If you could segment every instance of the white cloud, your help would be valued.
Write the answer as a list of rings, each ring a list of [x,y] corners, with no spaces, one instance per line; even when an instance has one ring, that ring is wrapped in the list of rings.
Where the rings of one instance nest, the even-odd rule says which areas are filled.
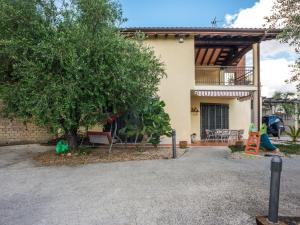
[[[230,23],[230,22],[226,20],[227,24],[227,26],[234,27],[239,27],[254,28],[263,27],[264,23],[266,22],[264,18],[267,16],[271,15],[271,13],[272,7],[275,1],[276,0],[261,0],[257,2],[251,8],[241,9],[236,17],[236,19]],[[228,14],[224,17],[226,18],[230,18],[235,16],[236,14],[232,15]]]
[[[226,14],[225,17],[226,24],[229,26],[235,21],[238,15],[239,14]]]
[[[291,70],[289,67],[289,65],[293,64],[296,57],[295,50],[287,44],[283,44],[276,40],[272,40],[270,41],[266,41],[261,43],[261,78],[263,87],[262,90],[262,95],[271,97],[274,91],[296,91],[294,85],[284,83],[286,82],[283,82],[291,77]],[[258,0],[251,8],[241,9],[237,14],[227,14],[225,17],[226,25],[227,27],[242,28],[262,28],[266,22],[264,18],[272,14],[272,8],[275,0]]]
[[[289,58],[294,60],[296,59],[296,55],[295,48],[290,46],[286,43],[281,43],[277,40],[272,40],[268,41],[265,41],[261,43],[261,56],[265,58],[266,57],[274,57],[280,54],[286,54]]]
[[[291,68],[289,67],[293,62],[283,58],[279,58],[281,59],[271,59],[261,60],[261,72],[262,92],[262,96],[264,96],[271,97],[275,91],[279,91],[284,92],[291,91],[295,92],[296,90],[295,86],[291,84],[286,84],[285,81],[291,77]]]

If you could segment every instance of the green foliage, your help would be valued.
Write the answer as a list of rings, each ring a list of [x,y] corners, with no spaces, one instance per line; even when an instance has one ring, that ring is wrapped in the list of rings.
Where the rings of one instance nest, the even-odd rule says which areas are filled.
[[[276,144],[276,147],[280,149],[280,151],[281,151],[287,154],[295,154],[300,155],[300,145],[298,144],[291,144],[288,143],[284,144]]]
[[[230,149],[232,153],[236,152],[240,152],[245,150],[245,146],[243,145],[231,145],[227,147],[231,148]]]
[[[129,136],[136,136],[136,141],[139,136],[142,136],[142,143],[146,143],[149,142],[155,146],[157,146],[160,142],[160,137],[165,135],[170,136],[172,131],[170,123],[170,119],[168,114],[164,111],[165,103],[157,98],[151,98],[144,107],[140,108],[130,111],[130,118],[125,128],[123,128],[120,132],[126,133]]]
[[[289,127],[289,131],[286,131],[286,134],[291,137],[293,142],[296,142],[298,137],[300,136],[300,129],[299,127],[296,131],[296,128],[293,126],[294,127],[290,126]]]
[[[52,128],[52,130],[63,129],[69,136],[73,136],[72,142],[76,141],[77,131],[80,126],[89,127],[106,120],[111,114],[121,114],[148,101],[149,96],[155,96],[160,79],[165,75],[162,63],[155,56],[151,49],[141,45],[141,34],[135,40],[124,37],[116,26],[124,21],[120,7],[114,0],[75,0],[65,1],[58,7],[54,4],[55,0],[42,0],[22,1],[0,0],[0,61],[0,84],[6,90],[1,94],[5,104],[5,112],[7,117],[17,117],[27,120],[34,120],[35,123]]]
[[[283,144],[276,144],[275,146],[282,152],[288,154],[300,154],[300,145],[298,144],[287,143]],[[228,146],[231,150],[232,153],[236,152],[240,152],[244,151],[245,147],[246,146],[240,145],[230,145],[232,146]]]
[[[295,93],[291,92],[284,92],[276,91],[273,96],[274,99],[281,99],[286,100],[295,98]],[[280,105],[288,115],[293,115],[295,112],[295,108],[294,104],[284,103],[280,104]],[[300,111],[300,106],[298,106],[298,111]]]

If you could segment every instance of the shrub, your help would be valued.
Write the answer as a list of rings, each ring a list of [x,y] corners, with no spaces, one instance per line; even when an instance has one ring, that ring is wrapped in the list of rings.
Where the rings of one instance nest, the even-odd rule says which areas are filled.
[[[292,138],[292,142],[296,142],[298,137],[299,137],[300,133],[300,129],[298,127],[297,131],[296,128],[293,126],[294,127],[290,126],[289,127],[289,131],[286,132],[286,134]]]
[[[165,103],[157,98],[151,98],[143,108],[135,110],[130,113],[131,118],[127,122],[126,126],[119,131],[122,133],[126,133],[127,137],[136,136],[135,141],[136,143],[140,136],[141,144],[151,143],[156,147],[160,142],[160,137],[165,135],[170,137],[172,129],[171,128],[169,115],[164,111]]]
[[[244,145],[229,145],[231,146],[227,146],[230,148],[232,153],[237,152],[239,152],[244,151],[245,147]]]

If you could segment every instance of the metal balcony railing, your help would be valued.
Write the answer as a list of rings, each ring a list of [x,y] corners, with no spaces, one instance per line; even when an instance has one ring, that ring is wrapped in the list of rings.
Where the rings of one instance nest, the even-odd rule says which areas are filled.
[[[253,67],[244,67],[224,66],[220,67],[212,66],[196,66],[196,72],[195,81],[196,85],[223,85],[227,86],[242,85],[252,85],[254,84],[253,73]]]

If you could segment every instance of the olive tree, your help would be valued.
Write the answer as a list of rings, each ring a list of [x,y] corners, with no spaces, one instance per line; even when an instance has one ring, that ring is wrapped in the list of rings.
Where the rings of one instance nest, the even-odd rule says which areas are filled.
[[[71,149],[77,149],[77,136],[78,130],[81,126],[88,127],[107,120],[111,115],[122,114],[137,105],[144,104],[157,92],[159,81],[165,75],[162,63],[155,56],[151,49],[142,45],[140,35],[135,38],[128,38],[121,34],[118,27],[123,21],[121,6],[113,0],[71,0],[58,3],[53,0],[33,0],[29,1],[19,0],[0,0],[0,58],[3,63],[0,66],[1,97],[5,106],[5,116],[21,118],[26,121],[33,121],[39,125],[46,126],[54,130],[62,129],[68,137]]]

